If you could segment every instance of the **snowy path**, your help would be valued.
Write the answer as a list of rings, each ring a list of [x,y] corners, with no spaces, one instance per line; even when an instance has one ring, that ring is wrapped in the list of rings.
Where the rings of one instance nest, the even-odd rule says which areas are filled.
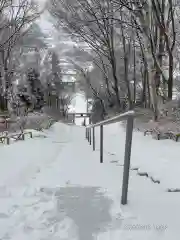
[[[105,154],[105,164],[99,164],[99,151],[92,152],[92,150],[84,139],[84,128],[75,126],[68,126],[58,123],[53,126],[51,130],[46,132],[47,138],[41,139],[37,138],[20,143],[16,143],[5,147],[0,147],[1,151],[0,176],[1,185],[0,194],[0,240],[21,240],[99,240],[141,240],[160,239],[167,240],[171,239],[178,240],[180,232],[178,221],[180,210],[179,206],[180,198],[178,195],[174,194],[165,193],[159,185],[152,185],[149,180],[137,176],[135,172],[131,172],[130,180],[129,203],[126,207],[120,208],[121,187],[122,179],[122,167],[110,162],[113,156]]]

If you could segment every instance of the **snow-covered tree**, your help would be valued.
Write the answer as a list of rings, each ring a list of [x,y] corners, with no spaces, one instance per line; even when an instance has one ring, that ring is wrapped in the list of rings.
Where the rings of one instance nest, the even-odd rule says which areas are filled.
[[[60,26],[67,30],[80,47],[85,43],[90,49],[92,56],[92,63],[97,73],[97,67],[101,77],[97,77],[97,79],[93,79],[95,85],[92,84],[94,89],[98,86],[103,86],[106,95],[115,97],[117,107],[120,111],[124,102],[124,98],[126,99],[128,108],[136,106],[137,102],[146,107],[152,109],[155,119],[158,119],[160,102],[163,101],[169,102],[172,98],[174,77],[175,63],[175,49],[178,48],[178,41],[176,41],[178,34],[179,16],[178,18],[179,8],[179,2],[171,0],[159,1],[160,0],[147,1],[111,0],[96,0],[92,1],[84,0],[67,1],[59,0],[54,0],[48,2],[48,10],[57,22],[56,27]]]

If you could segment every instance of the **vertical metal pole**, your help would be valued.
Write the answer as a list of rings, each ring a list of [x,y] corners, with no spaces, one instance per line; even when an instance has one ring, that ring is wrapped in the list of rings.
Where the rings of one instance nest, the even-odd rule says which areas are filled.
[[[85,128],[85,137],[87,140],[87,128]]]
[[[133,126],[134,116],[130,115],[132,116],[128,116],[127,120],[126,133],[125,151],[124,162],[123,180],[122,187],[122,191],[121,204],[125,205],[127,202],[128,189],[129,177],[130,164],[131,150],[132,142]]]
[[[22,140],[25,140],[25,135],[26,134],[22,133]]]
[[[84,120],[83,125],[86,126],[86,122],[84,117]]]
[[[103,163],[103,125],[101,125],[100,128],[100,163]]]
[[[56,109],[58,109],[58,97],[56,97]]]
[[[75,123],[75,114],[73,114],[73,118],[72,122]]]
[[[93,126],[93,151],[95,151],[95,128]]]
[[[89,143],[89,129],[87,129],[87,139]]]
[[[32,138],[32,132],[30,132],[30,138]]]
[[[6,131],[8,128],[8,122],[6,117],[5,119],[5,125]]]
[[[89,130],[89,140],[90,146],[92,142],[91,139],[91,127]]]

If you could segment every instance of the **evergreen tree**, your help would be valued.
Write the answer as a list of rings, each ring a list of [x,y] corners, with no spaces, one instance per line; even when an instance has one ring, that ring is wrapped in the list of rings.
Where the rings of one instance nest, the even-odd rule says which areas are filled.
[[[30,90],[30,94],[35,98],[34,109],[38,110],[42,108],[44,104],[44,98],[43,87],[40,80],[39,75],[39,74],[36,69],[32,69],[32,68],[28,70],[27,77],[27,81],[29,85]]]
[[[52,82],[54,83],[57,94],[58,96],[60,91],[61,89],[62,84],[61,86],[62,79],[61,70],[59,63],[59,58],[56,52],[52,52],[52,63],[51,61],[52,67]]]

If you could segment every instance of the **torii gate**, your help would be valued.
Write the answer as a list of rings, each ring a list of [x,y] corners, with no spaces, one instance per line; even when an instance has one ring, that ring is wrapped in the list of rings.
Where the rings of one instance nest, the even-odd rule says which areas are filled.
[[[90,123],[91,121],[91,117],[92,113],[68,113],[67,115],[67,119],[70,117],[72,117],[72,122],[75,123],[75,119],[78,118],[84,118],[85,121],[85,118],[89,118]]]

